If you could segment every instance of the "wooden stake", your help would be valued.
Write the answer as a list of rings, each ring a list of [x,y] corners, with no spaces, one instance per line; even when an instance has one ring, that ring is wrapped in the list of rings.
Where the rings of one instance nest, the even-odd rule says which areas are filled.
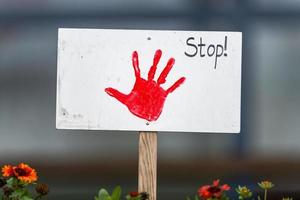
[[[139,169],[138,188],[139,192],[145,192],[149,193],[149,200],[156,200],[157,182],[157,132],[139,132]]]

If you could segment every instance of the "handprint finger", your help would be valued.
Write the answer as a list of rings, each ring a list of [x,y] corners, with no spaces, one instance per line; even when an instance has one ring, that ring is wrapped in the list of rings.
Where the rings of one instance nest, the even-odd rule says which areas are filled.
[[[167,77],[175,62],[175,59],[174,58],[170,58],[166,66],[162,72],[161,73],[157,81],[157,82],[159,85],[165,83],[166,81],[166,77]]]
[[[127,97],[128,96],[124,94],[113,88],[106,88],[105,91],[106,93],[115,98],[119,101],[124,104],[126,104]]]
[[[148,73],[148,80],[151,80],[149,81],[153,80],[156,72],[157,66],[161,57],[162,53],[162,52],[159,48],[155,53],[153,60],[153,64],[150,69]]]
[[[182,84],[184,83],[185,79],[185,77],[182,77],[176,81],[171,87],[167,89],[167,93],[171,93],[175,90]]]
[[[132,55],[132,64],[134,68],[135,76],[136,78],[140,78],[140,71],[139,64],[138,55],[137,51],[134,51]]]

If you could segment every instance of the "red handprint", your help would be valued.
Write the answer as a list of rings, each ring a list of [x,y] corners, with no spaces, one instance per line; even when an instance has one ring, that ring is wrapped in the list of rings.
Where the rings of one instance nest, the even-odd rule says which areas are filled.
[[[105,92],[119,101],[128,107],[129,111],[133,114],[141,118],[145,119],[149,121],[154,121],[158,119],[161,113],[167,96],[181,85],[185,81],[185,77],[182,77],[175,82],[171,87],[166,90],[163,89],[160,85],[166,82],[166,78],[173,66],[175,62],[174,58],[169,59],[166,66],[160,75],[157,81],[153,81],[158,63],[161,57],[162,52],[159,48],[156,52],[154,56],[153,63],[148,73],[148,80],[141,78],[138,58],[138,54],[135,50],[132,55],[132,62],[135,74],[136,80],[134,86],[132,90],[128,95],[124,94],[113,88],[106,88]]]

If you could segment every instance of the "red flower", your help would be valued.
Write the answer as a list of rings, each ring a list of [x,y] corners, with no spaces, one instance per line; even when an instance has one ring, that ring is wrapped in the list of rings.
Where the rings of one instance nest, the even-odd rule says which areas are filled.
[[[138,192],[130,192],[130,197],[136,197],[140,194]]]
[[[199,197],[204,198],[202,199],[216,198],[220,198],[222,195],[224,191],[226,191],[230,190],[230,187],[226,184],[219,186],[219,180],[215,180],[212,185],[206,185],[199,188],[198,193]]]
[[[13,166],[9,165],[4,165],[2,168],[2,173],[3,177],[9,177],[14,175]]]

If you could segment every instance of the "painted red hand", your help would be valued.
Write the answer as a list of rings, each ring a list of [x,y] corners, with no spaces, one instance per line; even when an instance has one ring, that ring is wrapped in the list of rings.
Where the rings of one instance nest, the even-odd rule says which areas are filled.
[[[135,50],[132,55],[132,62],[135,74],[136,80],[134,86],[132,90],[128,95],[124,94],[113,88],[106,88],[105,92],[119,101],[128,107],[129,111],[133,114],[148,121],[154,121],[158,119],[163,109],[164,103],[168,95],[176,89],[185,81],[185,77],[182,77],[176,81],[173,85],[166,90],[161,87],[161,83],[162,84],[166,82],[166,78],[173,66],[175,62],[175,58],[170,58],[166,66],[160,75],[157,81],[153,81],[158,63],[161,57],[162,52],[161,50],[157,50],[154,56],[153,63],[148,73],[148,80],[141,78],[138,58],[138,54]]]

